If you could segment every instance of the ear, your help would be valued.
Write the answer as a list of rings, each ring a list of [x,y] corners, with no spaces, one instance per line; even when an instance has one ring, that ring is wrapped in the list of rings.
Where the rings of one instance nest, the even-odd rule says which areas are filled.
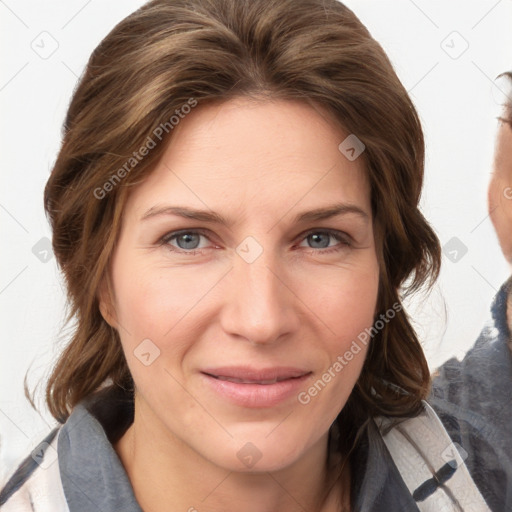
[[[111,283],[108,275],[103,277],[98,290],[98,296],[99,306],[100,312],[104,320],[112,327],[116,329],[118,324],[115,309],[113,302],[113,296]]]

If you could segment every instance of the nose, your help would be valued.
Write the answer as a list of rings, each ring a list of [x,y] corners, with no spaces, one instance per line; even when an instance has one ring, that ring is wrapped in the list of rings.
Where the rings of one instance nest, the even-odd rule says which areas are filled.
[[[248,262],[235,253],[233,268],[228,276],[227,291],[224,305],[221,315],[221,322],[224,332],[259,345],[274,343],[297,330],[299,323],[297,307],[298,301],[286,277],[286,273],[269,251],[264,251],[255,261]]]

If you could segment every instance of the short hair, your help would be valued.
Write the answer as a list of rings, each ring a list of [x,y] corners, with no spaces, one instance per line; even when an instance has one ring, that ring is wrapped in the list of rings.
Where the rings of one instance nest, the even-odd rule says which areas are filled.
[[[101,316],[97,289],[108,274],[109,262],[118,239],[121,218],[129,192],[151,172],[173,134],[169,125],[153,150],[127,168],[123,166],[160,126],[165,126],[183,105],[221,103],[239,97],[275,100],[297,100],[324,107],[347,133],[354,134],[366,145],[363,157],[371,191],[371,202],[379,270],[378,311],[376,318],[394,307],[397,315],[372,337],[362,372],[342,413],[360,421],[379,415],[408,416],[417,414],[429,391],[430,373],[420,342],[401,304],[403,293],[414,292],[425,284],[431,285],[438,276],[441,256],[439,240],[419,209],[424,171],[424,138],[418,115],[411,100],[383,50],[351,10],[336,0],[152,0],[116,25],[93,52],[73,96],[63,127],[63,141],[44,193],[45,210],[53,228],[53,250],[65,278],[69,305],[68,321],[75,320],[71,338],[54,367],[46,387],[46,401],[52,416],[63,423],[78,402],[107,384],[130,390],[134,385],[121,346],[119,335]]]

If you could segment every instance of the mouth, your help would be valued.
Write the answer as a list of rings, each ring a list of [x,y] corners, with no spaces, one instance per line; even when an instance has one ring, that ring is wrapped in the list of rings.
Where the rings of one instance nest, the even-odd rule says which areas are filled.
[[[226,367],[224,368],[206,369],[201,372],[205,380],[218,397],[225,399],[240,406],[256,408],[271,407],[287,400],[296,395],[313,372],[304,369],[287,367],[277,367],[262,369],[258,369],[247,367]]]
[[[288,377],[283,377],[267,380],[260,380],[240,379],[232,377],[209,375],[212,377],[217,379],[236,383],[247,384],[252,384],[269,385],[289,379]],[[294,379],[301,377],[290,377]]]
[[[289,367],[276,367],[264,369],[256,369],[248,367],[228,367],[203,370],[204,374],[216,379],[235,383],[269,385],[288,380],[301,378],[311,373],[310,371]]]

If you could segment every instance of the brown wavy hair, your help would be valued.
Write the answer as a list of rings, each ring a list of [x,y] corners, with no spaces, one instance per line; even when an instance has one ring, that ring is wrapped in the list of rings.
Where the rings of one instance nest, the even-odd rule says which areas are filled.
[[[192,99],[200,105],[209,102],[224,102],[237,97],[299,100],[324,107],[346,132],[355,134],[366,146],[363,156],[371,188],[371,200],[380,272],[378,312],[383,313],[401,301],[402,294],[433,283],[439,273],[440,248],[438,239],[418,208],[424,173],[424,139],[417,112],[381,46],[374,39],[352,11],[337,0],[156,0],[149,2],[119,23],[94,50],[71,100],[63,128],[63,141],[44,193],[45,210],[53,230],[53,250],[66,281],[69,310],[68,322],[73,321],[71,339],[61,354],[47,382],[46,401],[50,412],[60,423],[65,421],[76,403],[108,384],[130,390],[134,385],[121,346],[118,332],[110,327],[100,314],[98,292],[108,273],[109,262],[118,237],[122,213],[129,193],[152,171],[172,134],[172,130],[104,194],[106,184],[158,128]],[[417,414],[429,390],[430,376],[423,350],[403,308],[372,340],[360,378],[340,416],[363,420],[379,415],[403,417]]]

